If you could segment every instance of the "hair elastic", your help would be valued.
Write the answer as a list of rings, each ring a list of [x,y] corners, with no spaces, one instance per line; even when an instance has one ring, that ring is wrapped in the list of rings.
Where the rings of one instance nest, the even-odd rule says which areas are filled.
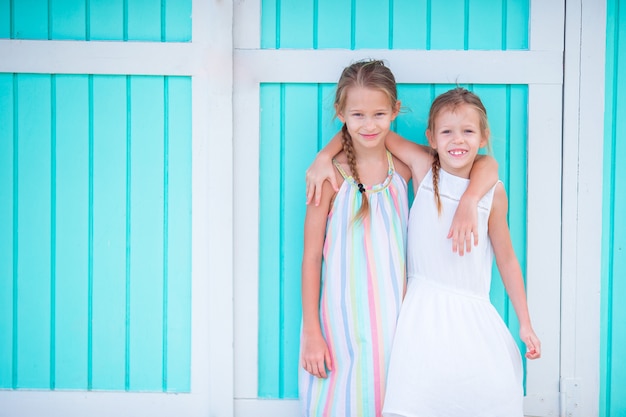
[[[363,184],[362,183],[358,183],[358,187],[360,192],[365,194],[366,190]]]

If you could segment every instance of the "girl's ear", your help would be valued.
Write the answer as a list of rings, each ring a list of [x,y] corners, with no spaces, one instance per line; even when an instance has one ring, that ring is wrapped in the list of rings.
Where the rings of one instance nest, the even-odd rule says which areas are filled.
[[[401,107],[401,101],[399,100],[397,100],[392,112],[392,120],[394,120],[398,115],[400,111]]]
[[[342,123],[343,124],[345,124],[345,119],[341,111],[339,111],[338,107],[335,103],[335,113]]]
[[[480,148],[487,146],[488,143],[490,138],[490,130],[488,129],[487,128],[482,136],[480,143]]]
[[[432,149],[433,149],[437,150],[436,143],[434,140],[433,134],[432,133],[430,129],[427,129],[426,131],[426,135],[428,142]]]

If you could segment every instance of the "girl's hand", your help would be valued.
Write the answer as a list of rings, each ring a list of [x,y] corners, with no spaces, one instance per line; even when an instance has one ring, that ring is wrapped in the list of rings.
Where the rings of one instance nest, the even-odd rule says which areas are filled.
[[[314,196],[315,206],[319,205],[321,199],[322,189],[322,185],[325,180],[329,181],[335,192],[339,189],[335,172],[333,167],[332,160],[320,154],[318,155],[306,172],[306,204],[308,205]]]
[[[452,249],[456,254],[457,250],[460,256],[463,256],[465,252],[471,252],[472,242],[472,234],[473,236],[473,244],[478,245],[477,216],[477,211],[478,201],[463,196],[460,200],[456,211],[447,237],[452,239]]]
[[[308,336],[303,333],[303,345],[301,363],[302,367],[311,374],[319,378],[326,378],[327,374],[326,370],[332,371],[332,364],[329,350],[323,336],[320,334],[313,336]]]
[[[525,355],[527,359],[537,359],[541,357],[541,343],[539,339],[532,328],[520,328],[520,337],[522,341],[526,344],[526,353]]]

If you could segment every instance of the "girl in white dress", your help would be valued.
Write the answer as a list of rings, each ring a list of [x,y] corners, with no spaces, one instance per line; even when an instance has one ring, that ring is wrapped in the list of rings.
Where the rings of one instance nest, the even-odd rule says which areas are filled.
[[[540,358],[541,352],[540,342],[531,325],[520,266],[513,249],[507,222],[507,199],[502,183],[498,181],[478,203],[478,234],[485,237],[464,256],[452,255],[446,235],[461,196],[467,187],[470,173],[479,149],[488,143],[489,133],[486,111],[478,96],[463,88],[456,88],[437,97],[431,107],[426,135],[435,155],[432,167],[427,167],[420,183],[410,212],[407,254],[407,291],[398,321],[391,357],[383,415],[387,417],[523,417],[523,381],[521,356],[512,336],[489,299],[493,255],[520,323],[520,338],[526,345],[528,359]]]

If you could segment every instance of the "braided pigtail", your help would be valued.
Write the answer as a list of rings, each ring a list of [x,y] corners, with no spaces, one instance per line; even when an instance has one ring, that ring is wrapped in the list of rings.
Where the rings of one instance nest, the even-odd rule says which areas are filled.
[[[438,214],[441,215],[442,211],[442,207],[441,200],[439,192],[439,179],[440,161],[439,156],[437,151],[434,151],[432,166],[432,171],[433,187],[434,197],[437,207]]]
[[[343,150],[345,154],[354,180],[357,184],[362,197],[362,204],[355,216],[354,221],[362,220],[366,217],[369,211],[369,200],[364,186],[361,182],[357,169],[356,159],[353,146],[352,139],[348,131],[346,123],[342,128],[342,140]]]

